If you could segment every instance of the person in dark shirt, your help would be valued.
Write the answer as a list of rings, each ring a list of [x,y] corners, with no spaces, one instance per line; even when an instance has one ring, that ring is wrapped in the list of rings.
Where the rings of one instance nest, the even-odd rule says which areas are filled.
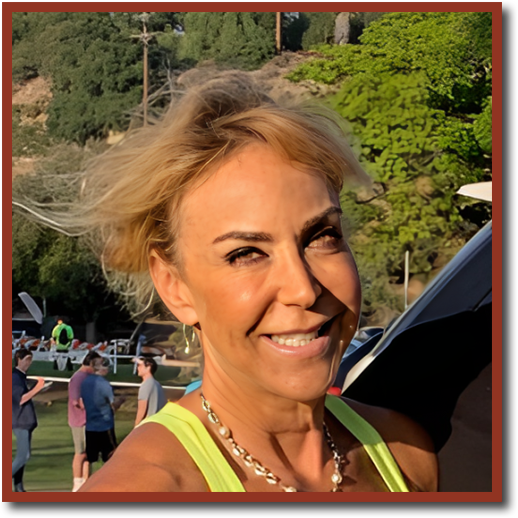
[[[36,384],[30,391],[26,380],[26,374],[32,362],[32,352],[25,349],[21,349],[15,352],[15,367],[12,374],[12,426],[13,432],[16,438],[17,452],[15,458],[12,463],[12,474],[15,492],[25,492],[23,485],[23,475],[25,466],[30,457],[32,432],[37,426],[37,420],[32,398],[44,388],[44,378],[38,377]]]

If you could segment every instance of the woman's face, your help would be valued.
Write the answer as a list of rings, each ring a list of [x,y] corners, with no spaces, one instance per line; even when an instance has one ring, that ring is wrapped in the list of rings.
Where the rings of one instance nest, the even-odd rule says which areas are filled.
[[[338,196],[329,193],[324,182],[319,176],[306,172],[285,161],[265,144],[252,144],[224,164],[201,186],[187,195],[182,206],[179,248],[184,268],[183,280],[202,329],[205,352],[205,375],[219,376],[246,387],[302,401],[322,396],[332,382],[344,351],[356,329],[360,308],[360,285],[353,257],[342,236]]]

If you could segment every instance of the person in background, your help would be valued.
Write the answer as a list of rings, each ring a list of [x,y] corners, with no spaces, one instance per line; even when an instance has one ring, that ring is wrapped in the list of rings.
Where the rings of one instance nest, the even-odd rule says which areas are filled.
[[[64,323],[63,318],[58,318],[57,323],[51,334],[51,343],[56,345],[56,352],[62,354],[68,354],[74,335],[72,327]],[[71,361],[69,357],[66,358],[66,366],[69,371],[73,370]],[[64,365],[61,369],[57,358],[54,362],[54,370],[64,370]]]
[[[23,485],[23,475],[25,466],[30,457],[32,433],[37,426],[37,419],[32,398],[42,390],[44,386],[44,379],[39,376],[34,387],[30,391],[27,384],[27,372],[32,362],[32,352],[26,349],[20,349],[16,351],[14,359],[15,363],[15,367],[12,374],[12,427],[16,440],[17,450],[15,458],[12,463],[12,474],[15,492],[26,492]]]
[[[142,379],[142,383],[139,389],[138,398],[138,405],[137,414],[135,422],[135,427],[145,418],[154,414],[164,407],[167,401],[162,386],[154,377],[157,370],[157,364],[153,358],[144,357],[140,357],[136,360],[137,364],[137,373]]]
[[[100,454],[103,462],[107,462],[117,447],[117,442],[114,427],[114,413],[124,402],[126,398],[114,398],[113,390],[110,384],[105,378],[109,371],[109,363],[107,359],[100,357],[91,361],[92,374],[88,374],[81,385],[81,396],[86,416],[85,430],[86,446],[86,455],[89,467],[98,460]]]
[[[100,356],[96,351],[91,351],[84,357],[81,368],[71,377],[68,388],[68,423],[71,430],[74,444],[74,455],[72,464],[73,480],[73,487],[72,492],[76,492],[88,477],[89,471],[89,465],[86,456],[86,441],[85,434],[86,414],[81,396],[81,386],[83,382],[89,374],[93,374],[93,369],[91,365],[94,359],[100,358]]]

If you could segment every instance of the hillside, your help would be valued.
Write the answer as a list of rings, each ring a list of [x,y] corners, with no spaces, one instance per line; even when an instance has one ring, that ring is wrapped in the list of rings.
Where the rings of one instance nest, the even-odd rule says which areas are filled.
[[[47,130],[45,123],[48,117],[46,111],[52,99],[51,86],[51,81],[42,77],[38,77],[13,85],[12,105],[13,109],[13,120],[17,119],[20,132],[13,131],[13,152],[12,161],[13,167],[12,176],[36,171],[36,162],[44,156],[50,154],[54,143],[49,140],[47,146],[43,145],[38,148],[39,152],[32,154],[25,140],[33,136],[39,140],[44,140]],[[263,89],[275,98],[283,101],[307,97],[323,97],[337,88],[320,84],[310,80],[293,83],[284,77],[302,63],[313,57],[316,53],[308,52],[286,52],[281,55],[275,57],[258,70],[248,72]],[[209,60],[196,67],[183,72],[172,72],[173,82],[169,89],[179,92],[190,86],[205,81],[221,68]],[[110,145],[117,143],[123,135],[115,132],[111,132],[105,142]]]

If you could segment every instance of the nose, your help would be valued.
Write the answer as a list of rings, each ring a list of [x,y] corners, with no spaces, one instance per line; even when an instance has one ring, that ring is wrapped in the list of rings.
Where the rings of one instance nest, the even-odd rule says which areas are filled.
[[[278,282],[279,288],[278,295],[278,299],[283,305],[290,306],[299,306],[305,309],[312,307],[322,292],[322,287],[311,271],[309,267],[297,249],[285,253],[278,266]]]

